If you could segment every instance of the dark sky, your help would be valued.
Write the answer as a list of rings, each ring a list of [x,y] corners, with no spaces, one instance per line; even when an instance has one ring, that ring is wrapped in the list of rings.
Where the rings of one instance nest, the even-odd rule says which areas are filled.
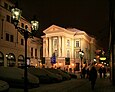
[[[93,35],[99,42],[104,49],[105,49],[108,47],[109,33],[109,5],[108,0],[19,0],[19,6],[22,10],[22,14],[26,19],[31,20],[34,15],[36,15],[38,19],[40,24],[39,31],[38,35],[41,35],[43,30],[52,25],[53,24],[66,28],[70,27],[72,28],[76,28],[84,31],[90,35]]]

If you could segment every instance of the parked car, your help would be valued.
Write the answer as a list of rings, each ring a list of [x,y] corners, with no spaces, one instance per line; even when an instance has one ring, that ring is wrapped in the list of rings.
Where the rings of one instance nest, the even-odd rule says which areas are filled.
[[[24,70],[19,68],[13,67],[0,67],[0,79],[7,82],[11,88],[12,87],[23,88],[24,86]],[[28,88],[38,87],[39,85],[39,79],[35,76],[29,73],[28,74]]]
[[[71,79],[70,75],[63,72],[59,69],[49,68],[44,68],[47,70],[53,73],[61,75],[63,80],[70,80]]]
[[[28,70],[30,73],[38,77],[40,81],[40,83],[53,83],[62,81],[62,77],[59,75],[52,73],[48,71],[43,68],[35,68],[29,67]]]

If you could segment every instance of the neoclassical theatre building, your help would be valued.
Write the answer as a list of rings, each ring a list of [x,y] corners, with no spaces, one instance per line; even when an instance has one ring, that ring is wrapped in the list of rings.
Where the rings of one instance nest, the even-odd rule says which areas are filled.
[[[10,1],[12,0],[0,0],[0,66],[11,67],[16,67],[23,66],[24,64],[25,46],[24,41],[25,41],[23,36],[17,31],[12,23],[11,12],[11,7],[15,5]],[[29,38],[27,44],[27,49],[28,61],[27,59],[28,65],[30,65],[34,66],[39,67],[40,57],[40,47],[41,49],[40,41],[42,40],[36,37],[32,38]],[[21,17],[21,19],[20,24],[19,22],[20,27],[25,28],[27,26],[29,31],[30,29],[31,31],[31,25],[25,18]]]
[[[65,69],[69,69],[74,70],[76,67],[78,71],[82,68],[79,66],[86,64],[84,65],[91,63],[95,57],[96,43],[96,42],[95,38],[94,38],[90,36],[84,31],[79,30],[74,28],[68,28],[66,29],[56,25],[51,25],[50,27],[43,31],[46,34],[42,36],[43,40],[43,56],[45,59],[45,67],[51,67]],[[55,54],[56,60],[56,61],[53,65],[51,62],[53,55],[54,54]],[[80,53],[79,55],[80,50],[84,53],[82,61],[81,62]],[[66,64],[66,59],[64,58],[70,58],[70,60],[69,64]]]

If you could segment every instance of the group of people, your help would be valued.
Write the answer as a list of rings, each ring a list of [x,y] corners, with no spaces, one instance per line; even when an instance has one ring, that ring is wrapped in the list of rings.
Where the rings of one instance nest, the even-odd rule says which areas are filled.
[[[100,67],[99,70],[99,71],[100,78],[104,77],[102,78],[106,78],[106,68],[104,67]],[[103,76],[102,77],[102,75],[103,75]]]
[[[92,64],[89,70],[89,68],[86,69],[86,67],[83,68],[81,72],[81,78],[88,78],[91,83],[91,87],[93,91],[97,77],[97,71],[95,67],[95,64]]]
[[[91,87],[93,91],[95,84],[98,74],[99,73],[100,78],[106,78],[106,68],[104,67],[100,67],[98,71],[97,70],[95,66],[96,65],[92,63],[92,65],[88,68],[84,67],[81,72],[81,78],[88,78],[91,83]]]

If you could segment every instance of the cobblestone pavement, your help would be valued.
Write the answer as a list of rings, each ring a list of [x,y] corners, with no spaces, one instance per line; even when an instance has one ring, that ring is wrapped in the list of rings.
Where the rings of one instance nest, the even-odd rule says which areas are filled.
[[[66,81],[59,83],[52,84],[42,85],[41,86],[37,88],[29,89],[29,92],[111,92],[115,92],[115,87],[113,86],[112,85],[109,79],[100,79],[98,78],[96,82],[95,89],[93,91],[91,90],[91,86],[89,80],[87,79],[74,79],[67,81]],[[23,89],[18,89],[10,88],[9,92],[23,92]]]

